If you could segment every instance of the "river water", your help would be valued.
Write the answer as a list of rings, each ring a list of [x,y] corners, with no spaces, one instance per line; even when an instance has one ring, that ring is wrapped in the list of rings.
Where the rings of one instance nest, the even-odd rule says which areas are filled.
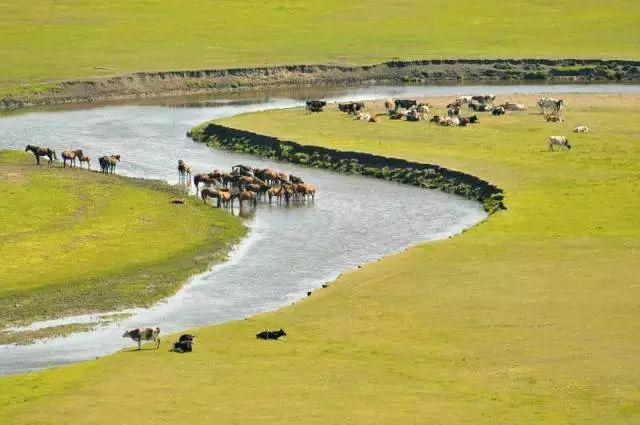
[[[0,119],[0,148],[23,149],[26,144],[46,145],[57,149],[80,148],[94,158],[106,153],[120,153],[123,158],[117,169],[120,174],[177,182],[176,163],[179,158],[193,165],[195,172],[229,168],[237,163],[276,168],[301,176],[318,186],[316,202],[292,207],[262,204],[245,221],[250,233],[231,253],[229,259],[206,272],[192,277],[177,294],[147,309],[131,309],[127,318],[99,326],[93,330],[22,346],[0,345],[0,374],[15,373],[90,359],[116,351],[132,343],[121,338],[123,328],[160,325],[164,334],[204,325],[240,319],[260,312],[269,311],[303,298],[308,292],[337,277],[340,273],[423,241],[446,238],[482,221],[487,216],[479,204],[452,195],[368,178],[336,174],[328,171],[304,168],[211,149],[186,137],[186,131],[201,121],[255,111],[298,106],[305,97],[321,97],[333,100],[411,97],[485,93],[640,92],[640,85],[602,85],[559,85],[391,87],[377,86],[354,88],[321,88],[157,99],[100,105],[68,106],[8,115]],[[67,323],[91,323],[101,320],[97,314],[35,323],[26,328],[33,329]]]

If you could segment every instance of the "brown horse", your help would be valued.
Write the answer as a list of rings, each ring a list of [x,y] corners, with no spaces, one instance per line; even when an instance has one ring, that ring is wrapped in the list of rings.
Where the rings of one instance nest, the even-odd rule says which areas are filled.
[[[40,157],[44,156],[49,158],[48,165],[51,166],[53,162],[53,160],[57,160],[57,156],[55,151],[49,148],[45,147],[35,146],[31,145],[27,145],[24,152],[31,151],[36,158],[37,165],[40,165]]]
[[[89,156],[82,154],[81,153],[78,157],[78,160],[80,164],[80,168],[82,169],[82,165],[84,161],[85,162],[87,163],[87,167],[90,171],[91,167],[91,162],[90,164],[91,159]]]
[[[101,171],[104,173],[113,173],[115,170],[117,164],[121,159],[120,155],[111,155],[107,156],[103,156],[99,158],[99,163],[101,167]]]
[[[238,199],[239,201],[240,207],[242,210],[243,203],[246,201],[250,202],[254,208],[257,204],[257,197],[256,193],[253,192],[248,190],[243,190],[245,191],[240,192],[235,195]]]
[[[77,149],[75,150],[66,150],[61,153],[61,155],[63,159],[63,168],[66,168],[66,162],[69,161],[70,167],[75,167],[76,165],[76,158],[77,158],[84,155],[82,150],[81,149]]]
[[[277,198],[277,202],[280,203],[282,198],[283,188],[281,187],[271,187],[267,189],[268,200],[269,198],[269,203],[270,205],[274,196]]]
[[[191,166],[180,159],[178,163],[179,183],[184,184],[185,184],[190,187],[191,181],[192,170]]]

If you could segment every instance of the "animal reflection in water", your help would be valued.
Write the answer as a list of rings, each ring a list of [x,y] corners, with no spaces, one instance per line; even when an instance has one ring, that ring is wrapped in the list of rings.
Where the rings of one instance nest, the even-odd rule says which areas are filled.
[[[202,200],[206,203],[210,200],[215,200],[216,207],[233,209],[236,199],[241,210],[246,206],[254,209],[260,201],[279,204],[301,203],[306,201],[314,202],[317,189],[315,185],[306,182],[300,177],[269,168],[261,169],[239,164],[232,167],[231,172],[224,172],[217,170],[207,173],[194,174],[193,183]],[[182,177],[187,166],[190,174],[191,168],[180,159],[179,164],[179,172]],[[181,182],[185,181],[181,176]]]

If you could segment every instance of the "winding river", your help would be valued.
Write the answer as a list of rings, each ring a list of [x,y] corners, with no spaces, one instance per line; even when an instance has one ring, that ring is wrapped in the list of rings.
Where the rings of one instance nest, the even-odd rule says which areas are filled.
[[[159,325],[165,334],[199,326],[240,319],[260,312],[269,311],[303,298],[308,292],[337,277],[340,273],[423,241],[446,238],[482,221],[487,216],[479,204],[455,196],[384,181],[304,168],[211,149],[186,137],[185,131],[204,120],[263,110],[296,106],[306,97],[325,97],[330,100],[371,99],[390,97],[421,97],[466,93],[600,92],[605,93],[631,92],[640,93],[640,85],[561,85],[469,86],[324,88],[274,91],[217,96],[198,96],[145,100],[116,104],[69,106],[9,115],[0,118],[0,148],[22,149],[28,143],[51,146],[59,150],[71,147],[81,148],[95,158],[103,153],[120,153],[123,158],[117,172],[130,176],[177,181],[176,160],[181,158],[192,164],[196,172],[246,163],[259,167],[275,167],[304,177],[319,187],[315,203],[291,207],[260,205],[255,213],[245,219],[250,233],[231,253],[228,260],[192,278],[177,294],[147,309],[131,309],[129,317],[100,325],[93,330],[22,346],[10,345],[0,346],[0,374],[15,373],[85,360],[114,352],[132,343],[121,338],[123,328]],[[101,320],[101,315],[87,315],[31,324],[27,330],[68,323],[92,323]],[[251,267],[246,267],[246,259],[251,259]]]

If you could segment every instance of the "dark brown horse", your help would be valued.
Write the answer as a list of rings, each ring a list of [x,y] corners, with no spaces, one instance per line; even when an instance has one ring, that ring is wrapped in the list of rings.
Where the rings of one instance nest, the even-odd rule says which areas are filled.
[[[117,164],[120,160],[120,155],[110,155],[108,156],[103,156],[99,158],[100,167],[103,173],[113,173]]]
[[[40,157],[49,157],[48,165],[51,166],[54,160],[57,160],[57,156],[55,151],[49,148],[39,146],[27,145],[24,152],[31,151],[36,158],[37,165],[40,165]]]

